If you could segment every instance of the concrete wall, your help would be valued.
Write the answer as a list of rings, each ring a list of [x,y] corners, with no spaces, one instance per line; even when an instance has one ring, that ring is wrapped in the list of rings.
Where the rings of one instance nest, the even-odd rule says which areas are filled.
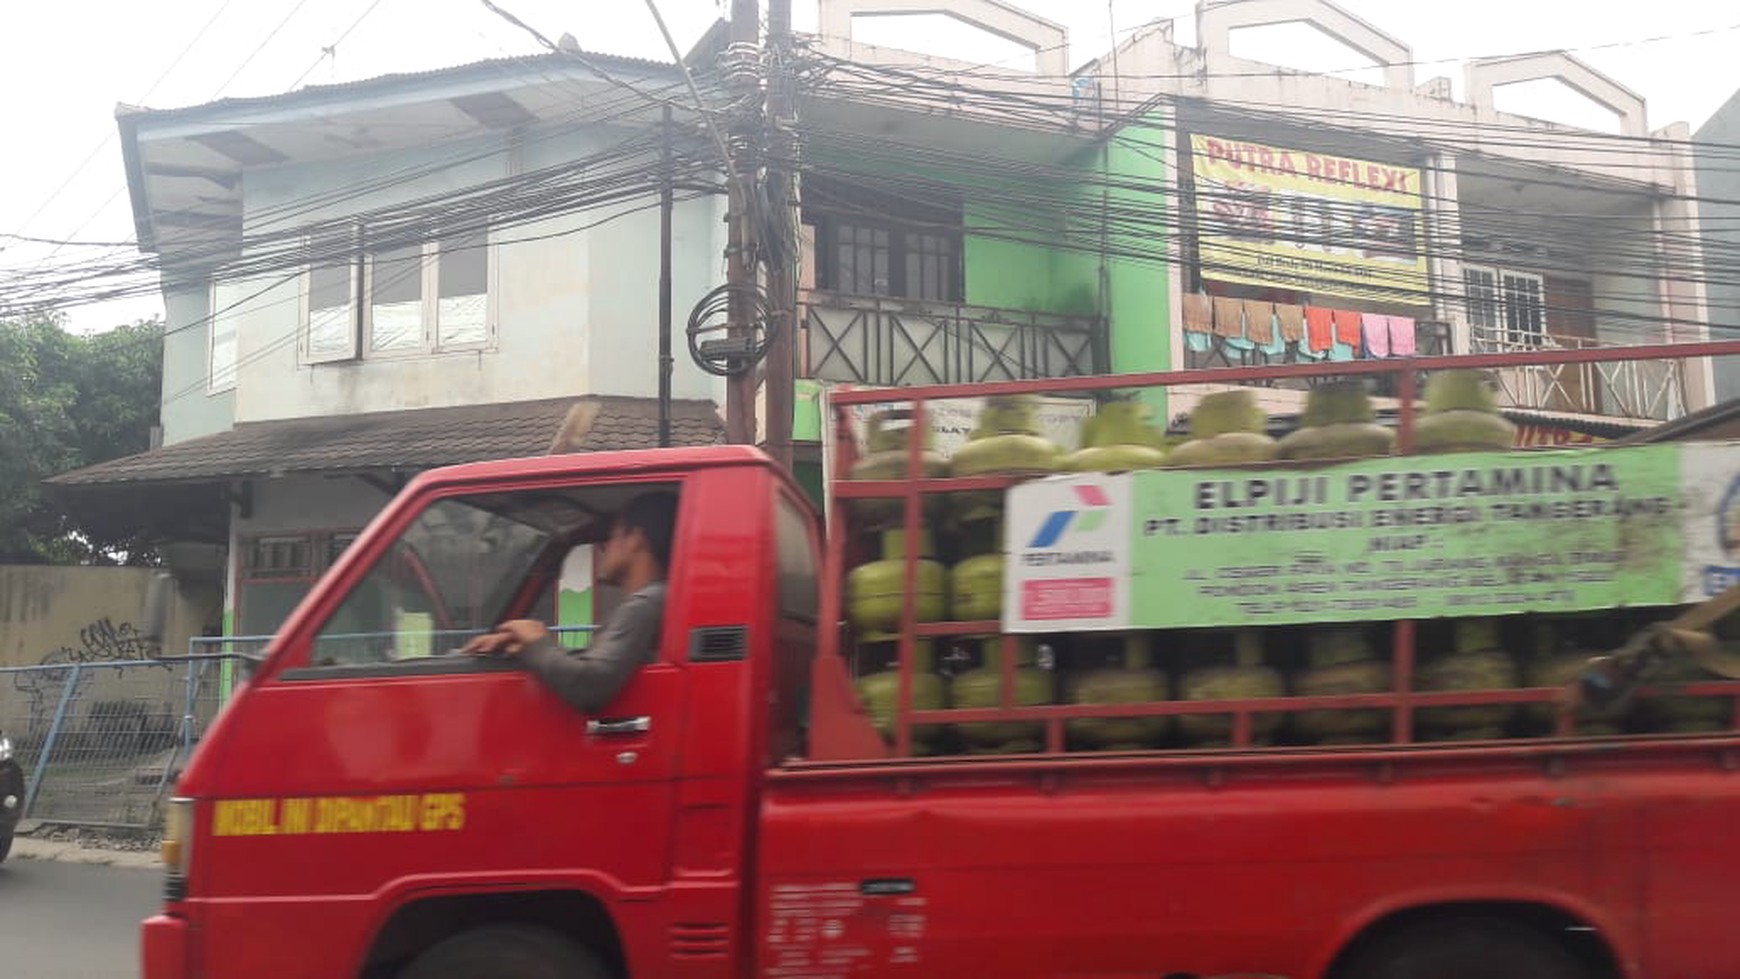
[[[1699,206],[1706,249],[1720,269],[1706,280],[1712,339],[1740,339],[1740,278],[1730,271],[1722,271],[1732,255],[1740,255],[1740,202],[1740,170],[1734,163],[1732,146],[1740,144],[1740,93],[1735,94],[1696,134],[1695,139],[1698,144],[1717,144],[1710,147],[1695,147],[1697,182],[1701,199]],[[1719,402],[1740,397],[1740,358],[1722,358],[1716,366],[1715,387]]]
[[[304,320],[303,276],[222,281],[217,291],[220,306],[235,302],[240,362],[233,412],[236,422],[550,398],[583,393],[656,396],[658,221],[656,207],[601,223],[621,210],[567,214],[535,224],[491,230],[496,260],[492,300],[497,339],[492,349],[328,364],[304,364],[300,341]],[[456,191],[518,171],[583,158],[622,137],[597,133],[546,139],[511,154],[506,142],[376,155],[334,164],[284,166],[249,172],[244,191],[246,229],[250,234],[284,230],[280,209],[297,204],[295,224],[334,219]],[[679,333],[689,307],[723,277],[714,235],[720,205],[708,198],[677,205],[673,302]],[[717,385],[679,352],[672,385],[676,397],[714,397]],[[170,348],[177,377],[191,373],[187,361],[195,355],[203,376],[204,346],[189,341]],[[344,191],[396,171],[412,175],[387,186],[347,195]],[[456,154],[475,156],[467,163],[430,173],[427,165]],[[310,209],[298,203],[325,198],[330,202]],[[177,434],[198,427],[178,418]],[[177,314],[171,324],[190,322]]]
[[[311,530],[358,530],[367,524],[391,499],[381,490],[353,477],[287,476],[281,478],[252,480],[253,502],[251,515],[233,520],[235,531],[242,536]]]
[[[138,640],[137,629],[153,569],[100,567],[0,566],[0,667],[37,665],[44,662],[109,661],[145,658],[147,650]],[[174,602],[163,649],[170,654],[185,654],[188,638],[220,624],[220,602],[214,590],[188,589]]]

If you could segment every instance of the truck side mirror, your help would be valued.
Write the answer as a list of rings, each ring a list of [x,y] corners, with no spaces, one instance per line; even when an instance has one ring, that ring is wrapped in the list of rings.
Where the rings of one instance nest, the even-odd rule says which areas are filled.
[[[147,585],[140,617],[139,635],[151,646],[153,657],[161,657],[171,608],[177,592],[177,584],[173,575],[168,573],[159,573],[152,575]]]

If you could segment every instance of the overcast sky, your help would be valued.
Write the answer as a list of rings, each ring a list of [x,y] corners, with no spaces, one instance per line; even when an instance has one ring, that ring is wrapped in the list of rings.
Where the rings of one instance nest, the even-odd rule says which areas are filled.
[[[0,233],[86,241],[127,241],[132,228],[113,116],[117,102],[166,109],[225,97],[269,95],[295,88],[539,51],[536,43],[473,0],[162,0],[151,3],[92,0],[8,3],[6,30],[0,34],[0,87],[13,137],[0,160]],[[1704,0],[1655,0],[1643,5],[1602,0],[1461,0],[1455,4],[1376,0],[1341,0],[1341,5],[1414,47],[1420,80],[1446,74],[1460,87],[1462,59],[1552,48],[1566,49],[1648,99],[1651,128],[1682,120],[1697,128],[1740,87],[1740,8]],[[656,58],[668,55],[643,0],[496,0],[552,38],[569,31],[589,50]],[[1114,26],[1120,36],[1156,18],[1177,17],[1179,42],[1194,43],[1191,0],[1113,0],[1112,8],[1089,0],[1007,0],[1070,28],[1072,66],[1104,52]],[[858,25],[859,39],[1019,66],[1022,59],[1006,45],[926,18],[895,18]],[[1361,59],[1313,40],[1307,30],[1293,25],[1235,37],[1235,54],[1316,71],[1353,69]],[[1500,92],[1500,108],[1582,125],[1601,126],[1605,118],[1554,87],[1536,85]],[[660,10],[685,49],[729,5],[721,0],[659,0]],[[101,329],[160,311],[157,302],[145,300],[68,310],[76,329]],[[74,257],[0,238],[0,275]],[[815,0],[793,0],[796,27],[814,29]]]

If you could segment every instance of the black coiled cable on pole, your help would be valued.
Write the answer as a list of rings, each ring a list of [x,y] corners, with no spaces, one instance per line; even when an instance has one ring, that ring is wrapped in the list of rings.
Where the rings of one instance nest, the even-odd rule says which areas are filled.
[[[765,357],[776,327],[771,300],[759,286],[727,284],[710,291],[695,305],[689,316],[686,330],[691,358],[702,369],[716,376],[735,376],[751,369]],[[731,332],[730,313],[734,295],[742,297],[749,312],[749,318],[744,330],[735,334]]]

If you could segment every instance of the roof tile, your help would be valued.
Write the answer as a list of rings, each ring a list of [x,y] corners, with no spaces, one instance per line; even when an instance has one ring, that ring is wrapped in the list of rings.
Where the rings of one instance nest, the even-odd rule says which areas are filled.
[[[198,481],[285,473],[378,470],[414,471],[459,463],[547,454],[568,413],[578,402],[596,402],[598,417],[577,448],[581,452],[653,447],[657,442],[658,404],[654,399],[588,396],[584,397],[248,423],[231,430],[58,475],[47,482],[60,486]],[[672,440],[675,445],[707,445],[721,442],[724,424],[710,401],[680,400],[672,402]]]

